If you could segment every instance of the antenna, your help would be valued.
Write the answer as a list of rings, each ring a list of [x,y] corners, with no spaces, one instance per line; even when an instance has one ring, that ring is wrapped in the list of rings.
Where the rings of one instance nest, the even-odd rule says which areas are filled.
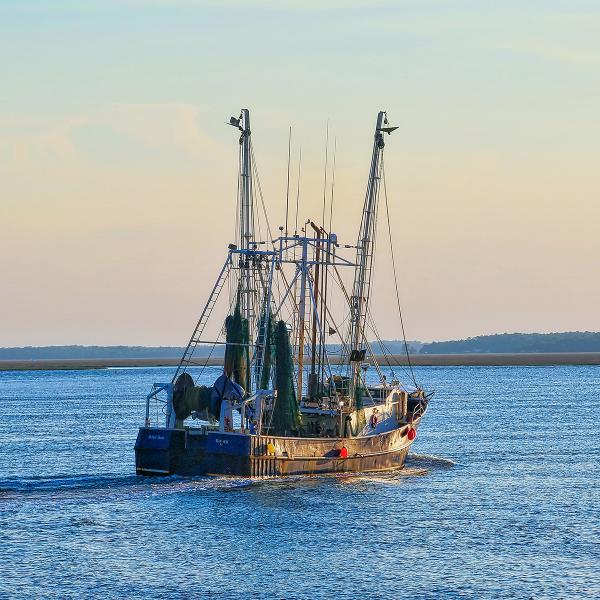
[[[297,183],[296,208],[295,221],[295,236],[298,232],[298,223],[299,209],[300,187],[301,166],[302,162],[302,150],[300,147],[299,152],[298,174]]]
[[[334,145],[333,160],[332,175],[331,196],[330,203],[329,226],[328,232],[331,233],[332,229],[332,218],[334,199],[335,181],[336,163],[337,143],[337,139],[338,138],[334,137]]]
[[[286,195],[285,227],[285,236],[288,237],[288,226],[289,204],[290,178],[290,171],[291,149],[291,145],[292,129],[290,125],[289,129],[288,146],[287,176]]]
[[[326,128],[325,158],[324,176],[323,195],[322,220],[321,222],[324,229],[325,223],[325,218],[326,196],[327,180],[328,158],[328,150],[329,128],[329,121],[327,121]]]

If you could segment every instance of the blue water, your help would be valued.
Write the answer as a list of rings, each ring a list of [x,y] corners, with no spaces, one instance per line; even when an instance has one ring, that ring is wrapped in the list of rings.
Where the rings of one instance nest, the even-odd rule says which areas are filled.
[[[600,598],[600,459],[599,367],[460,367],[418,369],[418,378],[436,391],[404,471],[386,475],[327,476],[253,482],[241,479],[177,478],[146,479],[135,477],[133,448],[137,427],[143,422],[144,398],[151,382],[170,379],[171,370],[147,369],[0,373],[0,598],[440,598]]]

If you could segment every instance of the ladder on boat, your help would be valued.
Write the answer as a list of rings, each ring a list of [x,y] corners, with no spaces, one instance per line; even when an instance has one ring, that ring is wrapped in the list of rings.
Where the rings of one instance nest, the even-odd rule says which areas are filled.
[[[217,280],[211,292],[202,312],[174,375],[171,382],[174,383],[179,374],[186,372],[189,366],[204,366],[200,363],[196,363],[192,361],[193,356],[196,349],[201,340],[203,332],[214,307],[224,286],[232,266],[231,256],[229,254],[220,272]]]

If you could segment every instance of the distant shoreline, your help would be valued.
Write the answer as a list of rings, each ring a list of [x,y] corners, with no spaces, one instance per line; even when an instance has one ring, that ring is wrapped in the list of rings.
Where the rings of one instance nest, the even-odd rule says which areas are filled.
[[[499,354],[483,353],[461,354],[419,354],[411,355],[411,363],[416,366],[530,366],[573,365],[600,365],[600,352],[577,352],[575,353],[521,353]],[[102,369],[114,367],[145,367],[176,366],[180,360],[175,358],[115,358],[113,359],[53,359],[19,360],[0,360],[0,371],[24,370],[71,370]],[[381,356],[377,358],[381,366],[398,366],[407,365],[406,355],[393,355],[387,358]],[[223,364],[223,358],[212,358],[206,363],[210,366],[219,366]]]

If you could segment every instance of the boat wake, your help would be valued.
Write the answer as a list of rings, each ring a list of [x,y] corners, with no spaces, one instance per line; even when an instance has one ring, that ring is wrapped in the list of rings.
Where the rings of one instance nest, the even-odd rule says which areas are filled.
[[[0,478],[0,502],[15,500],[48,500],[91,499],[116,499],[134,496],[151,496],[172,493],[181,493],[198,491],[223,490],[251,485],[253,480],[241,478],[217,477],[191,477],[171,476],[150,478],[134,475],[123,475],[113,474],[101,475],[82,474],[78,475],[63,475],[31,477]]]
[[[357,473],[352,473],[339,476],[342,482],[347,484],[360,483],[372,483],[388,485],[397,485],[403,483],[405,480],[416,477],[423,477],[429,475],[429,470],[425,468],[421,468],[403,467],[405,468],[389,471]]]
[[[433,455],[409,454],[404,467],[395,471],[327,474],[311,476],[295,476],[254,479],[239,477],[215,476],[184,477],[175,475],[162,477],[146,477],[135,475],[111,474],[100,475],[86,474],[61,474],[49,476],[15,477],[0,478],[0,502],[14,500],[63,500],[89,498],[100,498],[115,499],[134,496],[150,496],[177,493],[186,493],[220,491],[234,491],[252,486],[273,485],[287,487],[295,487],[299,484],[332,479],[342,483],[375,482],[399,482],[407,478],[425,476],[435,470],[452,468],[457,464],[449,459]]]
[[[412,453],[407,456],[405,464],[406,464],[406,468],[414,467],[414,468],[443,469],[448,469],[454,467],[457,463],[450,459],[434,455],[418,454]]]

